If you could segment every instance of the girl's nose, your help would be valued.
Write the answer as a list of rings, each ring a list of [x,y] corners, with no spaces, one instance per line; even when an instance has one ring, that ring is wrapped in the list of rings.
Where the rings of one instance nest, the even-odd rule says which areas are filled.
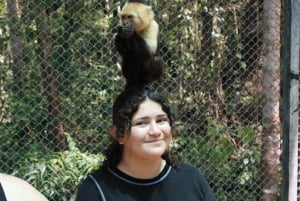
[[[152,122],[150,125],[150,127],[149,134],[152,135],[160,135],[161,133],[161,131],[156,122]]]

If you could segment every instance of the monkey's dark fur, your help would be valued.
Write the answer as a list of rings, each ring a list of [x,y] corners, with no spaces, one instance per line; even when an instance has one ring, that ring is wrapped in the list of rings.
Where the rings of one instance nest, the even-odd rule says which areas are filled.
[[[122,58],[122,72],[126,80],[126,87],[142,84],[146,84],[162,79],[164,65],[159,53],[159,28],[157,23],[154,19],[154,14],[151,6],[146,5],[146,1],[131,0],[122,8],[121,15],[122,25],[118,26],[118,31],[115,37],[115,42],[116,48]]]

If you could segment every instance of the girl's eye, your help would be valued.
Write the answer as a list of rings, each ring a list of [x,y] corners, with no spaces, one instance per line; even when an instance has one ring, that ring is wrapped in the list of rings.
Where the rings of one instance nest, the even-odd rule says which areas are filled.
[[[139,121],[133,124],[135,125],[132,126],[143,126],[147,124],[147,122],[143,121]]]
[[[168,118],[161,118],[157,120],[158,123],[162,123],[169,122]]]

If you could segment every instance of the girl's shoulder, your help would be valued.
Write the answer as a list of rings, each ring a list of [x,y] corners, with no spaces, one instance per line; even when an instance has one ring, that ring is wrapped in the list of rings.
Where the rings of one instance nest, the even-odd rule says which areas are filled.
[[[181,178],[194,180],[199,181],[201,182],[206,180],[206,179],[202,173],[200,169],[193,165],[189,163],[179,163],[178,166],[173,168],[173,170],[174,174]]]
[[[193,165],[189,163],[182,162],[180,163],[179,163],[177,167],[176,166],[175,170],[182,171],[187,171],[196,172],[200,173],[199,169],[197,168]]]

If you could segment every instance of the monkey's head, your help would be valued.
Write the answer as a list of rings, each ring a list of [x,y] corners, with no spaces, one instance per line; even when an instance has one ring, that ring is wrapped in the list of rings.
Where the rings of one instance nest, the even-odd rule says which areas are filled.
[[[142,3],[132,2],[128,2],[130,3],[125,4],[121,11],[120,15],[123,27],[124,26],[132,26],[136,32],[141,32],[149,27],[151,22],[154,18],[154,13],[151,6],[146,5]]]

